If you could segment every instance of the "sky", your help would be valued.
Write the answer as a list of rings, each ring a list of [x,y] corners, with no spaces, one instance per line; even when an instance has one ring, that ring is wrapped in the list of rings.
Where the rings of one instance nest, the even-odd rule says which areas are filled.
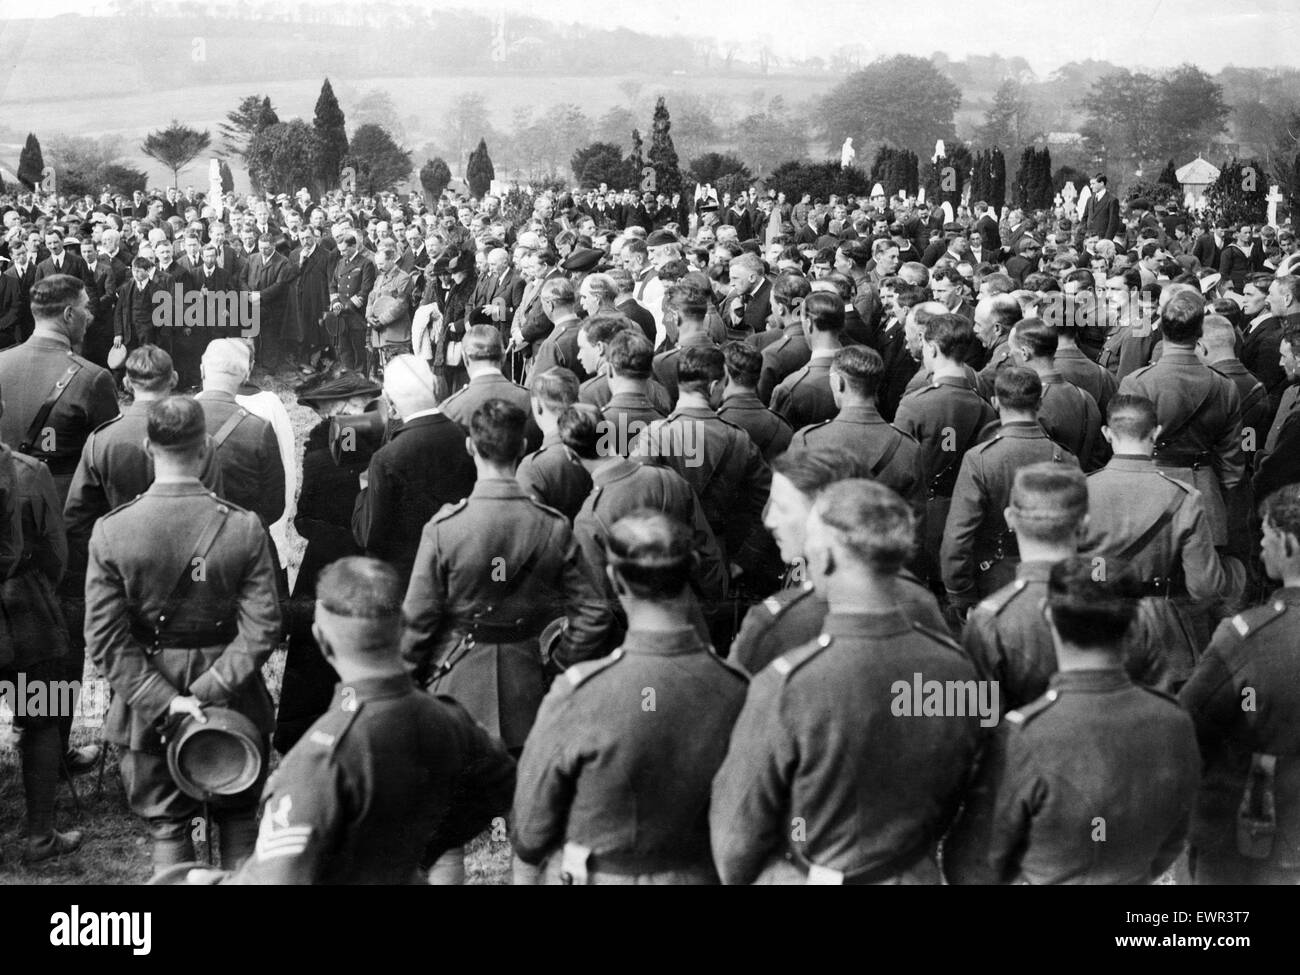
[[[714,38],[721,44],[734,43],[743,54],[765,44],[779,56],[798,58],[830,53],[843,44],[860,44],[867,59],[901,52],[926,56],[939,49],[957,60],[969,54],[1021,55],[1043,77],[1062,63],[1091,58],[1127,66],[1164,67],[1190,61],[1213,73],[1229,63],[1249,67],[1289,66],[1300,47],[1300,0],[1091,0],[1079,5],[1049,0],[988,0],[980,5],[967,0],[928,0],[900,3],[894,0],[825,0],[806,6],[786,0],[653,0],[401,0],[426,8],[471,9],[482,14],[502,10],[550,19],[661,34],[683,33]],[[0,0],[0,19],[111,11],[108,0]],[[1073,21],[1061,16],[1064,10],[1078,11]],[[230,0],[208,0],[217,7]]]

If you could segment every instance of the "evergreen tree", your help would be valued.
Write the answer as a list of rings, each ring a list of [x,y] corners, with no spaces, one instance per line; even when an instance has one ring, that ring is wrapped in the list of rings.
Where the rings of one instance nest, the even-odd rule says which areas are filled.
[[[349,146],[345,124],[345,119],[328,77],[323,82],[315,107],[313,126],[318,143],[315,168],[318,185],[322,191],[339,187],[342,161],[347,155]]]
[[[1006,203],[1006,165],[1005,158],[1000,148],[994,147],[990,152],[990,171],[989,186],[986,198],[987,202],[1000,213]]]
[[[626,187],[640,192],[643,178],[643,171],[645,167],[645,161],[643,155],[643,142],[638,129],[632,129],[632,147],[626,162]]]
[[[42,181],[45,164],[40,144],[34,133],[29,133],[19,158],[18,168],[16,174],[20,183],[29,190],[34,189]]]
[[[654,167],[656,180],[654,191],[670,196],[681,191],[682,181],[677,154],[670,134],[671,120],[663,96],[657,100],[653,120],[652,139],[648,157],[648,163]]]
[[[1178,182],[1174,160],[1170,158],[1158,178],[1157,182],[1172,187],[1181,194],[1181,184]]]
[[[481,138],[476,148],[471,153],[468,159],[466,169],[466,178],[473,196],[480,199],[488,193],[492,181],[495,177],[495,171],[486,146],[485,139]]]
[[[426,161],[419,173],[421,185],[425,192],[427,205],[434,206],[437,200],[449,184],[452,176],[449,166],[440,156]]]
[[[1267,179],[1264,167],[1255,159],[1248,160],[1245,164],[1234,158],[1222,168],[1218,178],[1205,192],[1210,211],[1217,217],[1221,217],[1233,224],[1249,222],[1258,224],[1267,218]]]

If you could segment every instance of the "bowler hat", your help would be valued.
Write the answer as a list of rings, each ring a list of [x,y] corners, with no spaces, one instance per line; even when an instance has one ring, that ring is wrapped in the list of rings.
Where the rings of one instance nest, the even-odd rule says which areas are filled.
[[[604,256],[604,251],[593,248],[579,248],[574,251],[565,259],[563,266],[566,271],[586,273],[593,270]]]
[[[664,229],[659,229],[649,234],[645,242],[648,247],[654,247],[672,245],[679,243],[678,239],[675,235]]]
[[[264,768],[263,736],[251,720],[239,712],[219,706],[210,706],[204,709],[205,722],[200,723],[192,715],[183,721],[167,749],[168,768],[179,789],[193,798],[206,801],[219,796],[231,796],[244,792],[257,782]]]

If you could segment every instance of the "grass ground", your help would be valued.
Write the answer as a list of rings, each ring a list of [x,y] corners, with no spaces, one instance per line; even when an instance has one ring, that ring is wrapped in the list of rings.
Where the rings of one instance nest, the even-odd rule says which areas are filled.
[[[150,851],[142,824],[128,810],[118,771],[117,755],[110,755],[101,775],[94,773],[77,778],[75,784],[80,800],[79,812],[67,784],[59,786],[58,824],[61,829],[78,828],[86,835],[81,849],[72,855],[30,868],[21,863],[24,822],[23,790],[16,740],[8,713],[0,715],[0,884],[145,884],[150,874]],[[467,879],[470,884],[501,884],[510,882],[510,853],[508,840],[494,840],[486,833],[470,846],[467,857]],[[263,378],[260,385],[277,393],[288,409],[296,434],[299,459],[307,432],[316,421],[315,412],[297,405],[289,385],[292,375]],[[79,718],[73,728],[74,745],[98,742],[98,724],[105,703],[98,713]],[[274,698],[278,698],[285,653],[281,649],[274,654],[263,671]],[[304,543],[289,527],[286,550],[291,580],[301,560]],[[88,663],[86,681],[95,677]]]

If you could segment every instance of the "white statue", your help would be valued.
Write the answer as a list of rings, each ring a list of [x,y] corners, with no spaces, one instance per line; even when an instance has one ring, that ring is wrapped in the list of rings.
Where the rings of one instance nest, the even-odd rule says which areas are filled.
[[[852,137],[847,137],[844,142],[841,151],[841,164],[842,168],[846,168],[852,164],[856,156],[856,151],[853,146],[853,141]]]

